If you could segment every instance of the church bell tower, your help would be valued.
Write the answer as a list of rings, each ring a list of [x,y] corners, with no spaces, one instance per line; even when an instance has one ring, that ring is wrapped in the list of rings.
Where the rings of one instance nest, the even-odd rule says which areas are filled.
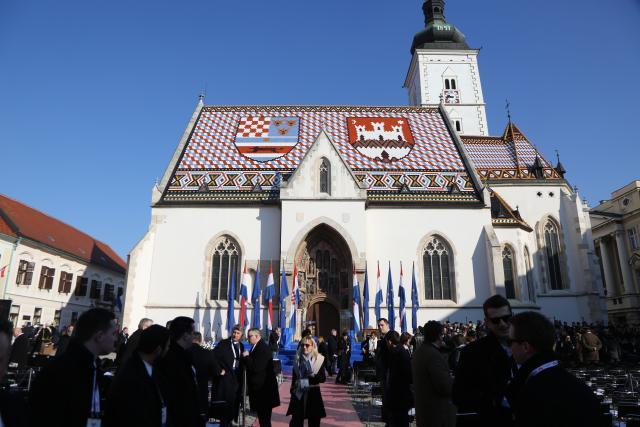
[[[489,133],[477,59],[479,51],[468,46],[464,35],[459,29],[446,21],[444,12],[445,0],[428,0],[423,3],[422,9],[425,17],[425,28],[415,35],[411,47],[412,61],[404,85],[408,89],[410,105],[435,107],[443,102],[456,131],[463,135],[488,135]]]

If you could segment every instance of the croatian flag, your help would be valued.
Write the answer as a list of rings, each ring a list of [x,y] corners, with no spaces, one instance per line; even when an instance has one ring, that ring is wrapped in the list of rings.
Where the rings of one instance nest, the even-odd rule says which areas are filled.
[[[381,286],[381,280],[379,262],[378,260],[377,267],[377,280],[376,285],[375,304],[375,308],[376,322],[378,322],[381,317],[381,306],[383,302],[383,294]]]
[[[275,295],[275,291],[274,278],[272,268],[272,264],[270,260],[270,266],[269,275],[267,280],[267,284],[264,297],[265,299],[265,304],[267,304],[268,309],[267,330],[269,331],[273,330],[273,298]]]
[[[359,286],[354,266],[353,271],[353,306],[354,328],[354,332],[357,336],[361,329],[360,318],[360,297]]]
[[[411,292],[412,314],[412,329],[415,331],[418,327],[417,314],[419,306],[418,292],[415,274],[415,263],[412,268],[412,288]]]
[[[255,279],[253,286],[252,294],[251,298],[251,302],[253,306],[252,327],[260,329],[261,325],[261,313],[260,300],[261,290],[260,281],[259,260],[258,265],[256,270]]]
[[[387,292],[387,306],[389,319],[388,319],[391,330],[395,330],[395,322],[394,303],[393,286],[391,268],[389,261],[388,273]]]
[[[400,278],[398,294],[399,298],[399,316],[401,332],[407,332],[406,311],[406,307],[405,309],[406,301],[406,290],[404,286],[403,274],[402,261],[400,264]]]
[[[363,324],[365,328],[369,326],[369,301],[368,278],[368,271],[366,266],[365,268],[365,277],[363,295]]]
[[[297,272],[297,268],[294,264],[293,281],[291,297],[291,306],[289,318],[289,327],[291,331],[292,338],[295,334],[296,328],[296,310],[299,303],[299,290]]]
[[[248,293],[248,289],[247,284],[250,279],[246,269],[246,260],[245,262],[243,274],[243,278],[241,283],[240,294],[240,318],[239,323],[241,326],[246,335],[246,333],[249,325],[247,320],[247,309]]]
[[[232,271],[231,280],[231,284],[228,293],[228,299],[227,322],[227,330],[229,337],[232,333],[233,327],[235,325],[234,302],[235,304],[235,271]]]
[[[279,302],[279,325],[281,329],[283,335],[280,341],[284,343],[289,341],[289,335],[286,331],[286,301],[289,294],[288,290],[288,286],[284,266],[282,266],[281,277],[280,289]]]

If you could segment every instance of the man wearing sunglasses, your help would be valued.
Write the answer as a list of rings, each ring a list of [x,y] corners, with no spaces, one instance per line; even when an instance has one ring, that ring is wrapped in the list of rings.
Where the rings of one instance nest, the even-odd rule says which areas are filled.
[[[513,426],[509,407],[505,404],[504,395],[507,385],[515,370],[515,365],[508,342],[512,312],[509,301],[501,295],[495,295],[484,301],[483,308],[488,335],[465,347],[461,352],[455,375],[453,390],[453,401],[458,408],[458,412],[472,412],[478,414],[480,425],[485,425],[493,427]]]
[[[599,403],[593,392],[584,382],[565,370],[560,364],[554,352],[555,336],[555,329],[552,323],[543,315],[537,312],[530,311],[516,314],[512,320],[509,342],[512,350],[513,357],[520,367],[516,375],[508,386],[506,395],[513,412],[516,427],[552,426],[573,427],[596,427],[604,425]]]

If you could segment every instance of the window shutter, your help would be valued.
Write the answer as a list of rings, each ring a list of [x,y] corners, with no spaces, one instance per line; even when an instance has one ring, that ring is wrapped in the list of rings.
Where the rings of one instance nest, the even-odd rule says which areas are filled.
[[[59,293],[63,293],[65,288],[65,282],[66,272],[62,271],[60,275],[58,290]]]
[[[47,268],[48,267],[44,266],[41,268],[41,272],[39,282],[39,286],[38,284],[39,289],[44,289],[46,286],[46,276]]]

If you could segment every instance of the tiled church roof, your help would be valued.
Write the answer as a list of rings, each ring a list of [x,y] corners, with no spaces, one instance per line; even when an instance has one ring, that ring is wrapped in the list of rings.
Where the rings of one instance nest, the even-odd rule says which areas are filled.
[[[482,180],[515,179],[537,179],[534,171],[536,156],[540,159],[542,179],[562,179],[553,167],[539,152],[536,148],[518,128],[511,121],[507,126],[502,136],[498,137],[476,136],[462,136],[461,139]]]
[[[324,130],[371,199],[380,200],[388,195],[391,201],[445,201],[478,202],[479,184],[465,162],[460,141],[448,128],[440,109],[411,107],[269,106],[202,106],[189,133],[171,167],[170,175],[165,175],[162,202],[254,201],[278,198],[280,183],[292,174],[320,133]],[[382,130],[376,133],[375,125],[382,122]]]
[[[17,237],[24,237],[81,259],[89,263],[95,264],[119,273],[126,273],[126,262],[115,253],[109,246],[79,230],[31,207],[10,198],[0,193],[0,232]],[[9,228],[10,233],[4,232],[2,223]]]

